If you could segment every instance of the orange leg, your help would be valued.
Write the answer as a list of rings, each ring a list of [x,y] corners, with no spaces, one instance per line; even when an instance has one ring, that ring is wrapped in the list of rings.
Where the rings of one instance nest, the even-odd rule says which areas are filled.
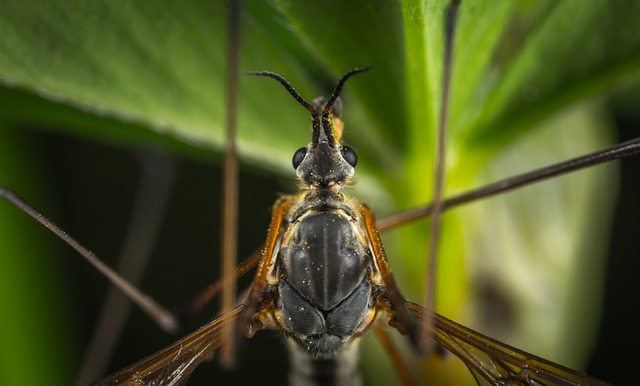
[[[386,330],[379,326],[374,329],[380,341],[392,362],[394,368],[405,386],[415,386],[416,384],[408,368],[403,361],[399,352]]]
[[[261,246],[257,249],[247,258],[237,266],[231,275],[225,276],[213,283],[201,292],[184,308],[179,315],[182,320],[190,320],[202,310],[207,305],[211,303],[211,302],[229,282],[237,280],[259,263],[262,257],[262,252],[263,246]]]
[[[257,268],[246,302],[247,307],[245,317],[241,319],[241,326],[246,325],[245,335],[249,337],[253,336],[262,326],[262,321],[264,313],[272,301],[265,292],[267,285],[267,276],[269,269],[273,262],[275,248],[281,233],[284,217],[289,211],[292,206],[297,200],[297,196],[282,196],[275,203],[272,210],[272,216],[267,237],[260,255],[261,255]]]
[[[418,349],[418,327],[411,315],[409,308],[410,302],[402,295],[392,274],[385,250],[376,227],[375,219],[375,215],[369,206],[360,202],[357,205],[358,212],[362,220],[369,239],[374,257],[382,278],[384,287],[384,291],[378,295],[377,302],[386,309],[390,316],[389,324],[397,329],[403,334],[408,334],[413,345]]]

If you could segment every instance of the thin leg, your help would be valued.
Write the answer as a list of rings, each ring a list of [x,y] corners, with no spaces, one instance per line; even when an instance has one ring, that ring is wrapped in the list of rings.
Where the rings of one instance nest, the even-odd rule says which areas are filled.
[[[235,282],[246,273],[258,264],[262,256],[263,245],[260,248],[255,251],[236,268],[231,275],[222,277],[202,291],[199,295],[195,297],[183,311],[179,313],[180,321],[184,323],[192,318],[197,314],[219,294],[222,289],[231,281]]]
[[[261,256],[246,302],[247,308],[247,312],[244,318],[240,318],[239,325],[248,327],[244,334],[248,337],[252,337],[258,329],[263,326],[253,324],[251,319],[255,317],[256,312],[261,313],[267,305],[260,303],[264,302],[264,291],[267,286],[267,275],[271,266],[275,262],[274,253],[275,249],[284,220],[284,216],[288,213],[293,203],[297,201],[295,196],[282,196],[276,202],[272,210],[272,215],[268,233],[264,246],[261,252]]]
[[[408,368],[401,357],[400,353],[385,328],[377,327],[376,326],[375,331],[388,356],[391,360],[392,364],[398,375],[406,386],[415,386],[416,384]]]
[[[418,348],[418,327],[409,313],[408,306],[410,304],[401,293],[393,275],[378,231],[375,225],[375,216],[372,210],[365,204],[360,202],[356,206],[363,223],[369,239],[377,266],[381,275],[384,287],[384,292],[378,295],[377,300],[390,314],[389,324],[397,329],[403,334],[408,334],[413,344]]]
[[[223,169],[223,194],[222,205],[221,266],[222,277],[230,277],[236,267],[237,261],[238,215],[238,157],[236,148],[238,85],[239,79],[240,27],[242,4],[240,0],[234,0],[229,3],[229,25],[228,29],[226,101],[227,105],[226,127],[227,127]],[[231,367],[235,361],[234,326],[230,324],[225,324],[222,333],[224,342],[219,355],[219,362],[227,367]],[[236,305],[236,288],[235,281],[226,281],[222,289],[221,304],[221,312],[226,312]]]
[[[442,204],[444,210],[448,209],[480,199],[516,189],[530,184],[595,165],[640,154],[640,137],[601,151],[596,152],[546,167],[505,179],[483,187],[445,199]],[[433,211],[432,203],[424,206],[414,208],[383,218],[377,222],[377,228],[381,231],[401,225],[430,215]]]
[[[168,331],[176,331],[178,327],[178,323],[175,317],[168,311],[134,286],[129,282],[99,259],[95,254],[87,249],[70,236],[53,222],[37,211],[27,203],[16,193],[9,189],[4,187],[0,187],[0,197],[11,203],[19,209],[56,235],[75,250],[101,273],[114,285],[119,289],[155,321],[159,326]]]
[[[427,270],[422,304],[429,309],[436,309],[435,300],[436,274],[439,248],[441,224],[441,216],[443,209],[442,195],[444,189],[446,172],[446,141],[448,126],[449,110],[453,47],[458,9],[460,4],[459,0],[454,0],[447,9],[445,24],[445,39],[443,67],[443,81],[436,144],[434,166],[434,191],[432,201],[432,209],[428,249],[427,254]],[[422,348],[422,351],[426,351],[431,341],[430,337],[433,329],[433,322],[429,314],[424,315],[420,328],[420,337],[419,344]]]

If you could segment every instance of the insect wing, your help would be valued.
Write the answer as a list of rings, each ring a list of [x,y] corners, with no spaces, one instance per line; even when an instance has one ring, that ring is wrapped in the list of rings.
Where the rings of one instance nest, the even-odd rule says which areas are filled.
[[[479,384],[496,385],[610,385],[605,382],[538,357],[495,340],[452,321],[438,314],[427,310],[418,304],[412,303],[410,308],[414,317],[419,318],[426,312],[431,312],[434,324],[434,339],[441,345],[464,362]]]
[[[239,305],[210,322],[196,331],[158,352],[147,357],[134,364],[111,375],[93,384],[95,386],[118,385],[178,386],[185,384],[197,366],[203,361],[211,358],[215,351],[222,344],[222,327],[234,322],[239,314],[245,309],[245,305]]]

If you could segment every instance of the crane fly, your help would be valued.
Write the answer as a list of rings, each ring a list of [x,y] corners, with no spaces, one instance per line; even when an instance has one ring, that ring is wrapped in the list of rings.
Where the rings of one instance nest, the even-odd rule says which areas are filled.
[[[251,73],[277,79],[312,115],[312,142],[294,153],[293,165],[304,189],[301,194],[281,197],[274,205],[269,233],[260,254],[260,261],[246,300],[193,333],[162,350],[100,381],[96,385],[132,384],[175,385],[185,384],[191,374],[200,363],[212,357],[222,343],[222,327],[233,323],[242,335],[253,336],[257,330],[264,328],[282,330],[287,337],[293,362],[302,361],[301,367],[294,367],[290,376],[293,385],[304,384],[311,378],[320,384],[334,384],[336,373],[324,374],[320,369],[330,368],[343,374],[335,384],[353,385],[361,383],[352,357],[357,349],[356,340],[380,318],[387,316],[389,324],[401,331],[418,347],[420,318],[427,314],[432,318],[434,340],[461,359],[469,368],[478,382],[485,381],[494,384],[607,384],[504,344],[462,326],[404,298],[393,277],[376,226],[372,210],[364,203],[345,197],[343,191],[353,176],[358,157],[352,149],[340,144],[342,129],[338,96],[346,79],[368,68],[357,68],[343,75],[329,101],[318,99],[311,104],[302,99],[284,78],[268,71]],[[6,189],[2,195],[20,207],[24,207],[21,199]]]
[[[481,373],[496,371],[500,374],[511,371],[512,375],[499,375],[512,380],[524,380],[528,373],[518,371],[519,366],[523,366],[518,354],[526,355],[528,364],[532,369],[538,366],[544,370],[549,369],[550,373],[555,374],[559,373],[564,378],[570,379],[591,380],[581,375],[530,356],[491,340],[439,316],[435,316],[436,330],[436,338],[439,342],[460,355],[465,357],[472,367],[480,363],[499,363],[490,369],[481,369],[476,376],[481,377]],[[184,378],[175,378],[176,382],[183,380],[200,360],[208,359],[209,356],[220,343],[219,335],[221,326],[232,322],[243,315],[247,311],[247,306],[243,304],[219,317],[202,329],[173,345],[166,351],[162,351],[137,364],[132,368],[123,370],[118,376],[130,374],[144,374],[141,370],[147,368],[152,370],[148,376],[169,381],[175,376]],[[422,307],[414,303],[408,303],[403,323],[395,322],[403,331],[411,336],[415,334],[411,325],[426,312]],[[389,313],[393,320],[395,308],[399,306],[392,307],[389,299],[382,297],[380,303],[389,303],[382,305],[378,304],[379,313]],[[473,344],[476,348],[483,347],[493,347],[497,349],[491,354],[479,354],[481,358],[478,362],[470,353],[474,353]],[[336,113],[333,118],[327,121],[334,124],[338,121]],[[476,338],[473,342],[465,342],[472,336]],[[516,365],[506,365],[511,361],[516,361]],[[374,285],[381,285],[378,281]]]
[[[251,337],[259,330],[265,328],[282,331],[286,337],[292,364],[289,379],[291,385],[358,385],[362,383],[357,368],[357,339],[379,319],[386,317],[389,324],[408,337],[417,350],[421,348],[420,331],[423,317],[429,316],[434,340],[465,363],[478,383],[485,382],[496,385],[511,384],[606,385],[607,383],[545,360],[494,340],[458,324],[404,298],[393,276],[376,226],[373,212],[365,203],[346,197],[343,191],[353,177],[358,158],[354,150],[341,144],[343,125],[340,117],[342,108],[338,98],[346,79],[369,68],[356,68],[346,73],[339,81],[330,99],[319,98],[310,103],[304,100],[285,78],[271,72],[252,72],[248,73],[275,79],[312,115],[312,141],[294,153],[292,163],[303,189],[300,194],[280,197],[273,206],[268,235],[261,251],[256,273],[244,301],[227,311],[199,330],[151,356],[99,381],[95,385],[132,384],[183,384],[201,362],[210,358],[223,342],[223,326],[234,325],[240,335]],[[638,148],[638,143],[622,147]]]

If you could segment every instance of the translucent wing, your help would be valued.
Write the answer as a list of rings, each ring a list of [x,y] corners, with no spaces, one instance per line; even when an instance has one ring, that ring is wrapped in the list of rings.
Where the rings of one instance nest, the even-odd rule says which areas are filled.
[[[234,322],[239,314],[245,309],[245,305],[240,305],[223,314],[198,330],[160,351],[147,357],[136,363],[93,384],[94,385],[138,385],[161,386],[175,386],[184,385],[197,366],[203,361],[211,357],[222,342],[221,331],[223,326]]]
[[[437,314],[427,310],[415,303],[411,303],[410,308],[414,317],[421,318],[422,313],[431,312],[434,323],[434,339],[440,344],[463,361],[475,377],[479,384],[496,385],[609,385],[607,383],[525,352],[490,338]]]

